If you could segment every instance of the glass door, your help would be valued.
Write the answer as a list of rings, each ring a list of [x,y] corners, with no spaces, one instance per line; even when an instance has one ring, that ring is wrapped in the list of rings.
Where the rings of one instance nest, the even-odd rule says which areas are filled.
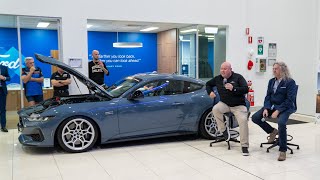
[[[24,94],[23,84],[21,80],[21,69],[25,67],[25,63],[24,61],[26,57],[33,57],[36,66],[41,68],[44,77],[48,83],[41,83],[44,99],[52,98],[52,88],[50,84],[50,78],[54,68],[47,64],[43,64],[36,60],[34,54],[37,53],[47,56],[52,56],[59,59],[60,39],[60,18],[34,17],[7,15],[0,15],[0,64],[8,67],[10,81],[6,81],[8,91],[6,105],[6,110],[7,128],[10,129],[16,128],[17,122],[18,120],[17,111],[26,106],[29,106]],[[46,27],[38,27],[40,22],[46,22],[48,23]]]
[[[59,36],[60,34],[60,18],[40,17],[17,16],[17,25],[19,45],[20,47],[19,56],[22,61],[20,63],[19,77],[23,76],[24,71],[21,69],[24,68],[28,69],[26,63],[26,59],[33,59],[36,70],[33,74],[34,78],[43,78],[42,83],[31,81],[26,82],[28,83],[23,83],[21,78],[19,78],[21,86],[20,96],[21,102],[21,107],[30,106],[34,104],[30,101],[34,101],[36,105],[41,99],[45,100],[53,97],[53,89],[50,82],[50,78],[52,73],[56,71],[56,67],[40,62],[35,58],[35,53],[40,54],[46,56],[50,56],[59,59],[60,40]],[[33,91],[29,91],[29,87],[32,82]],[[34,96],[35,92],[38,96],[30,99],[29,96]],[[24,97],[28,95],[28,98]],[[40,95],[43,98],[39,98]]]
[[[198,41],[197,36],[198,30],[197,26],[190,26],[192,27],[183,28],[179,29],[179,70],[180,74],[195,78],[198,78],[198,68],[197,64],[198,50],[197,52]]]

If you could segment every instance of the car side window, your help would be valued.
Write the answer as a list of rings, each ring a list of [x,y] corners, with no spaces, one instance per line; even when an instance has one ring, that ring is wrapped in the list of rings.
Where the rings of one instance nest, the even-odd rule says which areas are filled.
[[[183,93],[195,92],[194,91],[204,88],[203,87],[203,85],[201,84],[194,83],[186,81],[184,81]]]
[[[178,80],[162,80],[160,81],[156,81],[150,82],[142,86],[139,89],[137,89],[142,91],[145,97],[152,96],[172,95],[174,95],[188,93],[201,89],[203,86],[203,85],[186,81]]]
[[[167,80],[168,86],[165,87],[163,91],[164,91],[164,95],[170,95],[183,94],[184,81],[176,80]]]
[[[160,84],[160,82],[158,81],[154,81],[150,82],[146,84],[145,84],[139,88],[137,89],[141,91],[143,91],[141,92],[145,95],[143,96],[156,96],[155,93],[156,92],[158,87]]]

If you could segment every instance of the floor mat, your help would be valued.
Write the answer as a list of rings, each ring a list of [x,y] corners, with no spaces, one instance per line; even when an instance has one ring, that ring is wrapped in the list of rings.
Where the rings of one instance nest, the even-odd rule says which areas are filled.
[[[291,119],[289,119],[287,123],[287,125],[298,124],[307,123],[309,122],[302,121]],[[268,122],[272,122],[277,123],[277,118],[268,118],[267,120]]]

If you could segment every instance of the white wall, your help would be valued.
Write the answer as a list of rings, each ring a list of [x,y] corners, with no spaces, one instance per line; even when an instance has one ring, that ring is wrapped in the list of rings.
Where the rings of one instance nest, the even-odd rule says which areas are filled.
[[[255,52],[257,51],[256,36],[263,36],[265,41],[264,48],[264,54],[267,54],[267,47],[269,42],[273,42],[277,43],[277,48],[278,52],[277,59],[286,62],[291,72],[291,74],[299,86],[298,97],[298,113],[313,115],[315,114],[317,77],[317,48],[318,37],[317,32],[318,27],[317,16],[318,6],[316,0],[305,1],[303,0],[270,0],[266,1],[248,0],[247,19],[248,23],[252,30]],[[256,91],[256,100],[258,104],[262,104],[265,91],[263,91],[267,86],[267,81],[272,75],[272,66],[268,66],[268,72],[263,75],[259,75],[259,73],[251,73],[247,76],[253,77],[254,85],[253,85]]]
[[[86,59],[88,54],[87,45],[86,20],[91,19],[119,20],[138,21],[165,22],[216,25],[228,25],[227,54],[227,60],[233,64],[234,71],[241,73],[244,77],[253,81],[256,94],[255,98],[257,105],[261,105],[265,94],[267,81],[271,76],[270,71],[263,76],[257,74],[251,71],[246,70],[247,56],[247,39],[244,33],[246,27],[250,27],[255,41],[257,36],[264,36],[266,43],[275,41],[278,45],[278,56],[290,66],[293,75],[297,82],[300,86],[298,100],[299,104],[304,104],[299,106],[298,113],[313,115],[315,111],[316,77],[316,71],[318,48],[318,36],[317,32],[319,28],[317,14],[319,7],[317,0],[294,0],[212,0],[163,0],[159,1],[141,0],[137,0],[133,1],[129,0],[107,1],[99,0],[83,1],[68,1],[64,0],[46,1],[30,0],[26,1],[18,0],[0,0],[1,4],[0,9],[0,14],[26,15],[60,17],[62,18],[62,27],[63,57],[66,62],[68,57],[80,57],[84,59],[85,65],[81,71],[87,73]],[[75,87],[71,87],[72,92]]]

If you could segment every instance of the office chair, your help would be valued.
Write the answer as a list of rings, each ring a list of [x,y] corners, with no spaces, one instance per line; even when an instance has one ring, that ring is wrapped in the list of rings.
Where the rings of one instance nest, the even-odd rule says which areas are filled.
[[[266,152],[269,153],[269,150],[279,145],[279,143],[278,134],[274,142],[270,142],[270,143],[268,142],[262,143],[261,142],[260,147],[264,147],[262,146],[268,144],[272,144],[272,145],[268,147]],[[287,135],[287,149],[289,149],[291,151],[290,154],[293,154],[293,150],[288,146],[292,146],[297,147],[298,151],[300,149],[299,145],[291,143],[288,143],[288,142],[293,140],[293,136],[292,136],[288,134]],[[295,110],[297,110],[297,105],[296,101],[298,89],[298,85],[296,85],[295,91],[294,102],[295,106]],[[269,136],[266,138],[268,139],[271,137]],[[289,136],[289,140],[288,138]]]
[[[227,112],[223,114],[223,118],[225,123],[226,129],[228,132],[229,136],[227,140],[226,141],[222,134],[223,133],[218,134],[218,132],[216,129],[215,136],[215,141],[214,141],[210,143],[210,147],[212,147],[212,144],[220,142],[225,141],[227,142],[228,146],[228,150],[230,150],[230,142],[240,143],[240,141],[236,138],[241,134],[236,130],[233,129],[239,126],[239,125],[233,113],[231,112]],[[216,88],[215,86],[213,89],[213,90],[216,95],[216,97],[214,100],[214,105],[218,103],[220,101],[220,97]],[[246,99],[246,105],[248,112],[248,119],[250,115],[249,109],[250,107],[250,102]]]

